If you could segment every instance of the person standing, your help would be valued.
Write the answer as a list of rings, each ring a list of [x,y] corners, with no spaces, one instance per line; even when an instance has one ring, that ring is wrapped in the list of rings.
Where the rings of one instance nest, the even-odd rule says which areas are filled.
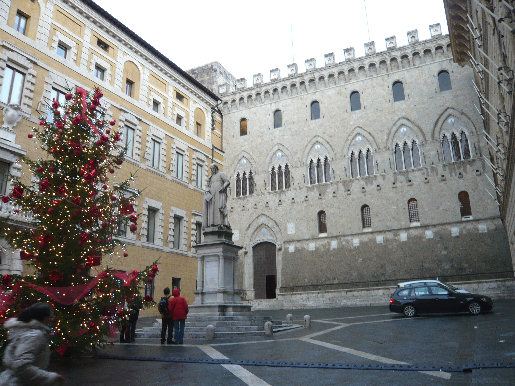
[[[164,290],[164,295],[161,299],[158,307],[161,314],[162,320],[161,344],[165,344],[165,339],[168,344],[172,344],[173,340],[172,341],[173,333],[173,321],[171,317],[169,305],[170,295],[170,290],[167,286]],[[166,339],[167,332],[168,330],[168,339]]]
[[[50,359],[49,339],[50,335],[50,326],[53,320],[53,311],[50,305],[46,303],[35,303],[21,312],[18,318],[11,318],[3,325],[9,330],[8,337],[8,344],[4,354],[3,362],[5,370],[0,375],[0,385],[50,385],[65,381],[63,376],[54,372],[50,372],[45,370],[49,363]]]
[[[173,291],[173,297],[170,301],[170,314],[172,317],[174,326],[174,330],[175,344],[183,344],[183,338],[184,334],[185,322],[189,310],[187,301],[184,297],[180,296],[180,290],[176,288]]]
[[[129,308],[130,314],[129,313],[130,333],[130,337],[129,342],[135,342],[135,334],[136,326],[139,316],[139,312],[142,307],[142,302],[141,295],[137,294],[136,294],[130,304]]]

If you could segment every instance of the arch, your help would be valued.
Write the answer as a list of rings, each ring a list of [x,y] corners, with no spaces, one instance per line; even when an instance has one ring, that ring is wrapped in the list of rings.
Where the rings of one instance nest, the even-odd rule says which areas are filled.
[[[235,165],[232,171],[232,175],[236,175],[236,173],[240,172],[240,174],[245,171],[255,170],[257,164],[253,156],[249,153],[245,151],[242,151],[233,159],[238,160],[230,164]]]
[[[195,126],[195,134],[201,138],[205,138],[206,125],[204,112],[199,108],[197,107],[194,112]]]
[[[274,128],[278,128],[282,127],[282,121],[283,123],[282,116],[282,111],[279,109],[278,109],[274,111],[273,116],[273,126]]]
[[[328,155],[329,159],[334,159],[334,152],[333,148],[330,143],[320,136],[316,135],[309,141],[305,148],[302,160],[307,160],[310,156],[314,156],[323,158]],[[318,148],[317,145],[321,145]]]
[[[247,134],[247,119],[245,118],[241,118],[240,121],[240,136],[246,136]]]
[[[361,149],[365,150],[365,145],[361,146],[361,142],[370,145],[373,151],[376,152],[378,148],[378,144],[376,139],[374,135],[369,131],[359,126],[357,126],[351,131],[344,144],[343,148],[345,152],[345,155],[350,155],[350,152],[357,147],[361,148]],[[356,141],[360,135],[364,141]]]
[[[405,100],[404,87],[402,82],[400,81],[396,81],[392,84],[392,88],[393,100],[394,102],[401,101]]]
[[[319,234],[327,234],[327,219],[326,212],[323,210],[322,210],[317,213],[318,231]]]
[[[452,86],[449,72],[446,70],[442,70],[438,73],[438,77],[439,91],[441,92],[445,91],[452,90]]]
[[[254,299],[272,299],[276,298],[277,280],[277,248],[275,244],[267,241],[254,245],[252,249],[253,281]],[[264,227],[262,231],[266,231]]]
[[[360,209],[362,226],[363,229],[370,228],[371,228],[371,212],[370,208],[367,204],[363,204]]]
[[[356,111],[361,110],[361,106],[360,93],[357,91],[352,91],[349,98],[350,98],[350,103],[351,111]]]
[[[461,124],[465,126],[468,131],[468,137],[470,143],[470,136],[477,137],[477,129],[472,120],[463,112],[459,111],[452,107],[447,107],[439,116],[435,122],[433,127],[431,139],[434,140],[440,140],[443,134],[443,130],[446,123],[451,117],[455,117]]]
[[[139,100],[139,95],[141,84],[141,71],[139,66],[134,62],[128,59],[124,64],[123,68],[122,93],[129,95],[127,89],[129,86],[129,82],[132,82],[130,97]]]
[[[405,117],[401,117],[393,124],[389,132],[385,146],[385,149],[392,150],[395,145],[394,141],[395,142],[407,140],[417,139],[418,144],[420,145],[426,142],[426,137],[422,129],[417,125]],[[405,126],[406,130],[403,134],[402,130]]]
[[[408,208],[408,212],[409,222],[412,223],[419,223],[420,221],[418,205],[418,201],[414,198],[410,198],[407,203]]]
[[[287,146],[286,146],[278,142],[272,149],[269,154],[267,158],[267,168],[270,168],[271,165],[283,165],[283,166],[287,163],[291,163],[291,153]],[[281,155],[278,157],[278,153]]]
[[[310,107],[311,116],[311,120],[315,120],[320,119],[320,106],[319,102],[315,100],[316,101],[312,101]]]
[[[460,213],[462,218],[472,216],[472,214],[469,195],[467,191],[460,191],[458,195],[458,199],[460,203]]]
[[[281,242],[283,238],[282,233],[279,226],[275,220],[269,216],[265,214],[260,214],[250,222],[247,226],[245,230],[245,240],[244,245],[248,245],[251,247],[262,242],[269,242],[273,243],[277,245]],[[264,233],[262,230],[263,228],[267,230]]]

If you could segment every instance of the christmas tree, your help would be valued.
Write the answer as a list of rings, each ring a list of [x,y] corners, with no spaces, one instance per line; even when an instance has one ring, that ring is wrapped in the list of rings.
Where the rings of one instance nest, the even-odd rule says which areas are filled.
[[[39,301],[48,301],[54,306],[56,316],[52,347],[60,353],[85,351],[102,344],[112,337],[117,327],[128,315],[130,304],[139,294],[141,284],[152,280],[159,268],[155,264],[140,272],[127,273],[107,268],[103,270],[98,268],[106,255],[125,253],[114,235],[128,226],[131,232],[136,232],[138,217],[133,205],[137,194],[128,194],[134,175],[124,181],[110,184],[109,179],[123,163],[124,153],[115,121],[107,122],[100,101],[103,95],[98,88],[89,94],[82,88],[77,88],[74,93],[67,93],[63,105],[53,99],[48,118],[41,121],[28,136],[38,142],[46,157],[35,161],[27,158],[23,160],[32,170],[34,184],[24,184],[18,179],[13,180],[14,187],[10,195],[1,197],[4,203],[12,202],[14,210],[33,214],[33,220],[29,227],[14,226],[8,221],[3,222],[0,232],[0,237],[7,239],[12,247],[20,250],[20,257],[31,267],[30,274],[20,277],[2,275],[3,304],[0,308],[0,322],[4,321],[29,305]],[[147,296],[144,303],[148,306],[155,303]]]

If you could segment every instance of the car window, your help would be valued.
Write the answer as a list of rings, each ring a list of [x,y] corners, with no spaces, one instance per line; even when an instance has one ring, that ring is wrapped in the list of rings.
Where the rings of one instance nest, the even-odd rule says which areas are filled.
[[[428,287],[416,287],[415,289],[414,287],[414,292],[415,296],[420,296],[429,295],[429,291]]]
[[[444,288],[437,286],[431,286],[430,289],[432,294],[437,295],[448,295],[449,293],[449,291]]]
[[[406,289],[402,290],[398,292],[398,296],[403,297],[407,297],[409,295],[410,289]]]

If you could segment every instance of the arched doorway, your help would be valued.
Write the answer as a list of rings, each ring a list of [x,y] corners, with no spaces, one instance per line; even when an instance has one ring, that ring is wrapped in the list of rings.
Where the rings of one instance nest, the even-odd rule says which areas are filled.
[[[254,246],[252,250],[253,252],[254,289],[255,293],[255,299],[271,299],[276,298],[277,275],[276,262],[276,245],[269,242],[263,242]]]

